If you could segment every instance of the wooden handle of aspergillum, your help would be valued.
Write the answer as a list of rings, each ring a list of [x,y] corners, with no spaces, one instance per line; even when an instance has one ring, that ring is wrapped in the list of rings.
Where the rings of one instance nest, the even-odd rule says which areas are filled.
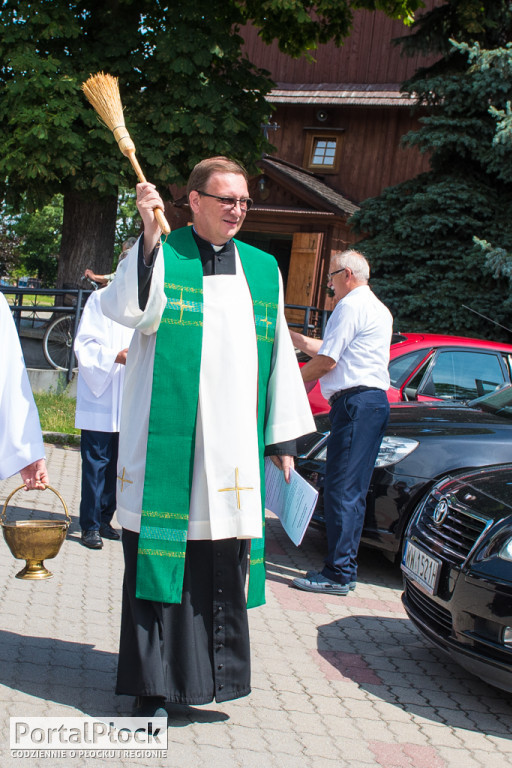
[[[135,146],[128,133],[124,127],[120,128],[116,128],[113,132],[120,149],[123,154],[128,157],[136,173],[139,182],[145,183],[146,179],[139,164],[135,154]],[[160,208],[154,208],[155,217],[164,235],[168,235],[172,229],[167,221],[163,212]]]

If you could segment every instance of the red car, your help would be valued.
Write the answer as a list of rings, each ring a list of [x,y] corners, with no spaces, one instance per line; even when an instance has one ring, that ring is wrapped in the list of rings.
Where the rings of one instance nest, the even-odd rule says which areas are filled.
[[[389,372],[391,384],[387,394],[390,402],[438,400],[469,400],[491,392],[504,385],[512,382],[512,344],[463,337],[415,333],[393,334],[390,352]],[[322,413],[330,410],[328,403],[322,396],[318,382],[308,394],[313,414]]]

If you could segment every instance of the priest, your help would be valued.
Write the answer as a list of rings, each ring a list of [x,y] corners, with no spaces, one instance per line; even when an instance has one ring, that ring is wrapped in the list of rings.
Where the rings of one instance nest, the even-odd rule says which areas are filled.
[[[102,310],[113,319],[136,330],[128,353],[119,447],[117,517],[122,526],[125,566],[117,694],[136,695],[135,715],[165,716],[165,703],[200,704],[237,698],[250,692],[250,651],[246,608],[264,603],[264,455],[271,455],[288,481],[296,438],[315,429],[284,315],[283,288],[277,264],[271,255],[234,239],[251,205],[245,168],[225,157],[213,157],[199,163],[192,171],[186,190],[194,225],[174,231],[162,246],[154,210],[164,206],[152,183],[137,185],[137,205],[144,224],[144,234],[119,267],[114,281],[102,293]],[[249,564],[248,598],[244,589]]]
[[[39,419],[26,369],[18,335],[9,306],[3,294],[0,293],[0,337],[2,341],[2,358],[0,366],[0,480],[7,478],[19,472],[27,489],[44,489],[49,482],[45,460],[45,455]]]

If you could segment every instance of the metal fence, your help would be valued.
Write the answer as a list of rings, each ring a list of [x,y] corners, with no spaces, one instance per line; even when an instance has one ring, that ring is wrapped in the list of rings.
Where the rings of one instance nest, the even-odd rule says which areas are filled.
[[[70,315],[73,319],[72,345],[75,339],[83,307],[92,290],[76,289],[51,289],[29,288],[9,286],[0,286],[0,291],[6,295],[13,296],[15,300],[10,306],[18,332],[20,336],[26,335],[40,339],[42,344],[47,327],[60,315]],[[285,304],[285,312],[289,326],[307,335],[322,339],[330,311],[303,305]],[[71,353],[67,375],[68,382],[72,379],[75,366],[75,355]],[[51,305],[37,303],[37,296],[53,296],[55,302]],[[27,296],[35,298],[27,303]],[[33,332],[26,332],[32,326]]]
[[[72,328],[73,326],[72,343],[74,342],[83,308],[88,297],[92,291],[81,289],[48,289],[7,286],[0,286],[0,291],[5,295],[14,297],[14,302],[10,306],[14,321],[20,337],[25,335],[40,339],[42,344],[46,330],[56,317],[67,315],[73,318]],[[71,381],[76,363],[74,352],[71,353],[67,373],[67,380]],[[54,296],[54,302],[50,305],[37,302],[37,296]],[[31,302],[26,301],[27,296],[31,297]],[[31,328],[33,332],[26,332]]]
[[[289,327],[299,330],[302,334],[321,338],[324,336],[325,326],[332,311],[309,306],[290,304],[285,304],[285,312],[288,322]]]

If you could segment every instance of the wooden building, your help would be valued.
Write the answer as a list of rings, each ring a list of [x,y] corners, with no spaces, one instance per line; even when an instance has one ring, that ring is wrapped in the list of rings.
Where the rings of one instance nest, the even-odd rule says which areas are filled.
[[[407,33],[407,28],[378,12],[358,11],[352,33],[342,48],[327,44],[317,49],[313,63],[305,57],[295,60],[280,53],[276,44],[265,46],[251,25],[242,31],[249,60],[270,72],[276,85],[267,98],[272,111],[268,125],[262,126],[276,150],[274,154],[264,156],[260,163],[261,175],[250,180],[250,193],[255,202],[238,237],[274,254],[282,270],[286,304],[331,308],[331,301],[326,295],[326,276],[332,251],[346,248],[356,239],[347,222],[362,200],[380,194],[383,189],[417,175],[428,168],[427,159],[416,150],[400,148],[400,138],[417,125],[417,118],[411,115],[411,99],[400,91],[400,85],[420,67],[432,62],[420,57],[405,59],[391,41]],[[443,0],[427,0],[426,8],[441,4]],[[296,321],[296,313],[289,313],[289,320]]]

